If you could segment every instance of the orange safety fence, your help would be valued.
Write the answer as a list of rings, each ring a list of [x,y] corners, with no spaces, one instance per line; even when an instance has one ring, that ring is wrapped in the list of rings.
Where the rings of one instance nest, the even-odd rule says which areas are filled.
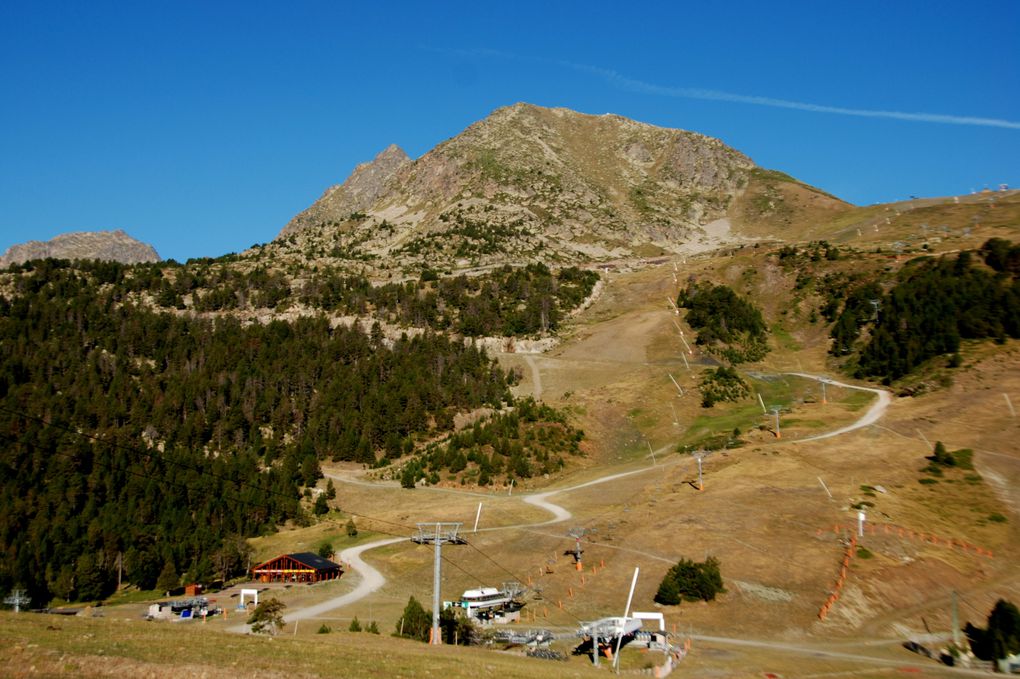
[[[993,550],[981,547],[957,538],[944,538],[934,533],[915,530],[891,524],[865,523],[865,532],[870,535],[883,534],[917,541],[990,558],[994,557]],[[856,536],[857,525],[836,525],[832,526],[832,532],[837,535],[849,530]],[[817,528],[816,536],[820,537],[826,530]]]

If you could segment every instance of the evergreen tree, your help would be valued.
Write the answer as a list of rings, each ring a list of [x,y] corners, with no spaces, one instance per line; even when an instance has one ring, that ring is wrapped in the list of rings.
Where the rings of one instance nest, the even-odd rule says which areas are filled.
[[[275,598],[269,598],[260,602],[247,621],[247,624],[251,625],[252,632],[256,634],[276,634],[284,624],[282,614],[285,604]]]
[[[432,613],[423,608],[415,598],[411,596],[401,616],[397,621],[395,635],[416,639],[428,642],[432,623]]]
[[[168,560],[164,564],[163,568],[160,573],[156,582],[156,587],[158,591],[169,592],[177,588],[180,583],[180,578],[177,573],[172,561]]]
[[[317,516],[321,516],[329,512],[329,506],[324,493],[319,493],[317,496],[313,506],[313,513]]]

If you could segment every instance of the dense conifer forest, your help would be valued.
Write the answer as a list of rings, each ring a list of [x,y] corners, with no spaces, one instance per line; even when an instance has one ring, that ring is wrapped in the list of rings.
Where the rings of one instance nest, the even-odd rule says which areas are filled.
[[[558,471],[565,466],[565,457],[582,454],[579,445],[584,433],[569,424],[562,413],[529,397],[518,401],[515,409],[475,423],[473,427],[465,429],[427,447],[424,453],[404,466],[401,477],[402,485],[409,488],[422,478],[437,484],[442,478],[484,486],[511,479],[522,479]]]
[[[833,290],[826,310],[836,319],[831,332],[833,343],[830,351],[838,356],[858,351],[855,373],[857,377],[878,377],[887,383],[909,374],[926,361],[941,355],[954,355],[952,363],[959,364],[957,355],[963,340],[1020,338],[1020,247],[1002,239],[991,239],[977,252],[965,251],[952,256],[917,259],[903,267],[887,291],[876,281],[867,281],[851,287]]]
[[[388,341],[377,324],[370,332],[313,318],[245,325],[228,315],[211,318],[152,309],[137,303],[140,293],[162,295],[190,274],[188,268],[172,268],[173,284],[159,266],[43,260],[12,268],[0,289],[0,504],[0,590],[26,586],[37,604],[56,598],[93,600],[111,592],[119,578],[147,589],[161,583],[228,577],[245,567],[243,537],[270,530],[285,520],[306,521],[300,490],[320,477],[318,461],[325,458],[379,465],[411,452],[419,444],[453,430],[453,415],[485,406],[497,411],[514,402],[507,388],[513,378],[474,345],[429,331]],[[268,274],[242,280],[250,299],[273,301],[285,284]],[[520,279],[508,272],[505,280],[526,286],[552,278],[537,270]],[[556,287],[568,297],[582,293],[564,282]],[[497,440],[509,430],[487,441],[502,448],[513,445]],[[553,410],[534,415],[556,420]]]
[[[738,295],[728,286],[706,283],[690,285],[679,293],[677,306],[688,309],[686,322],[697,331],[696,342],[721,356],[733,364],[748,361],[758,361],[768,353],[767,330],[761,311],[751,302]]]

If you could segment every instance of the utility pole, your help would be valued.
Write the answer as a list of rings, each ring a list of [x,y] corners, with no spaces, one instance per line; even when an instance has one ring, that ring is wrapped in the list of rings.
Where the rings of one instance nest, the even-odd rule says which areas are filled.
[[[439,625],[440,612],[441,562],[441,545],[446,544],[464,544],[465,540],[457,534],[462,524],[458,522],[445,523],[441,522],[433,523],[417,523],[418,533],[411,537],[411,541],[420,544],[434,544],[433,618],[430,643],[436,645],[442,643]]]

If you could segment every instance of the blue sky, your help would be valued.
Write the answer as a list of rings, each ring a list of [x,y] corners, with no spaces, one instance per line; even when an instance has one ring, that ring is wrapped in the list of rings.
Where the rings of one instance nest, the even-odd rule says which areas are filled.
[[[752,2],[372,3],[316,2],[7,2],[0,8],[0,252],[11,244],[69,231],[121,228],[175,259],[224,254],[272,239],[290,218],[391,142],[417,157],[498,107],[522,101],[595,113],[613,112],[649,123],[698,131],[718,138],[751,156],[759,165],[782,170],[858,204],[921,196],[959,194],[1001,183],[1020,184],[1020,2],[952,3],[931,2],[777,3]]]

